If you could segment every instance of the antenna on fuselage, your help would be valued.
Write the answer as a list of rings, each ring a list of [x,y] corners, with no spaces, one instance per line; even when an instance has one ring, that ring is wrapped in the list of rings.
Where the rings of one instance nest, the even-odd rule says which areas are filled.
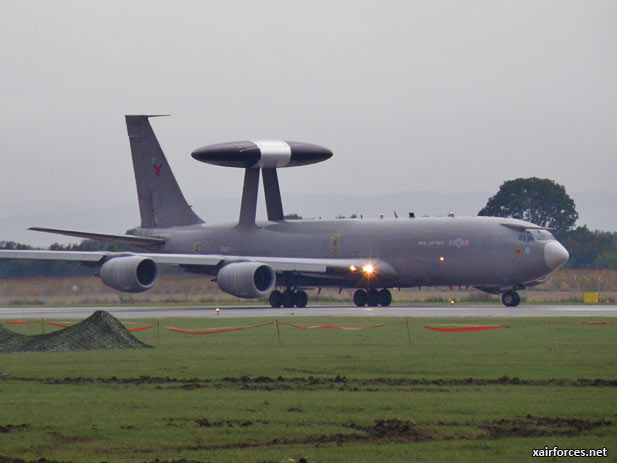
[[[244,168],[245,172],[239,220],[239,226],[255,226],[256,211],[259,183],[259,170],[262,174],[268,221],[283,221],[284,217],[282,202],[277,172],[277,168],[301,166],[324,161],[332,157],[332,152],[326,148],[306,143],[271,140],[257,140],[226,143],[205,146],[192,152],[192,157],[199,161],[211,164],[228,167]]]

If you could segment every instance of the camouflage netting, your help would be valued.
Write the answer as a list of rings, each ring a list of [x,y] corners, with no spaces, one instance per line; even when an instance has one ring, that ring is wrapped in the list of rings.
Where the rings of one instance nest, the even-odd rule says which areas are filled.
[[[152,347],[135,338],[115,317],[104,311],[97,311],[88,318],[79,323],[67,328],[52,333],[32,336],[17,334],[0,325],[0,353],[43,352],[59,352],[84,350],[148,348]]]

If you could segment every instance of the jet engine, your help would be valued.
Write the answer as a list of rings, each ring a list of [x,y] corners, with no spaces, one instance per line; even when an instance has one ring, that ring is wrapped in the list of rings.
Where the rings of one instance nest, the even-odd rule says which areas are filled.
[[[132,293],[144,292],[154,286],[158,273],[157,265],[153,260],[139,256],[125,256],[112,258],[103,264],[100,271],[100,276],[103,283],[107,286],[120,291]]]
[[[272,290],[276,281],[276,275],[273,269],[268,265],[256,262],[237,262],[228,264],[219,270],[216,280],[220,289],[228,293],[237,297],[248,298],[258,298],[264,296]]]

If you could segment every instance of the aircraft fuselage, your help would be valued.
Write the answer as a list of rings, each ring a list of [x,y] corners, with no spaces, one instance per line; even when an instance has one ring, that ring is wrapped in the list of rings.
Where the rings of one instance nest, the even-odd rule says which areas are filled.
[[[164,229],[140,229],[138,235],[165,238],[166,244],[157,252],[253,256],[310,258],[363,258],[375,256],[388,262],[396,271],[396,276],[388,281],[388,286],[405,287],[444,285],[463,285],[502,288],[517,288],[544,279],[553,271],[546,257],[546,247],[550,242],[560,246],[548,232],[517,230],[502,224],[532,225],[518,220],[487,217],[446,217],[442,218],[305,220],[293,221],[258,222],[256,226],[242,227],[236,224],[220,225],[202,224]],[[320,286],[328,286],[328,281],[339,287],[340,282],[331,280],[315,281]],[[371,287],[370,280],[359,285]]]

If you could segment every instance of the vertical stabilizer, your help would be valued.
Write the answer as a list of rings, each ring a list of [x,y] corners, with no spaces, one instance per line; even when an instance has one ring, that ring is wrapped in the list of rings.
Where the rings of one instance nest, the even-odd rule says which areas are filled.
[[[152,116],[142,115],[126,115],[126,122],[130,143],[134,170],[140,211],[142,228],[161,228],[197,224],[203,222],[193,211],[186,201],[180,189],[148,120]]]

